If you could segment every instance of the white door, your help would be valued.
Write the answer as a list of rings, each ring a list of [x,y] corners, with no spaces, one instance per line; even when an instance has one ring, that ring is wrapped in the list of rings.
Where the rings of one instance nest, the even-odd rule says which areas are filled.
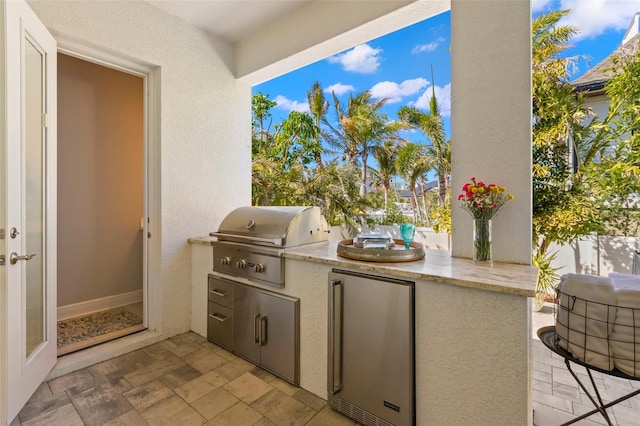
[[[25,2],[12,0],[6,2],[6,90],[7,100],[6,197],[5,268],[6,274],[8,323],[7,328],[8,390],[7,413],[8,421],[12,420],[44,379],[56,362],[56,104],[56,42]]]

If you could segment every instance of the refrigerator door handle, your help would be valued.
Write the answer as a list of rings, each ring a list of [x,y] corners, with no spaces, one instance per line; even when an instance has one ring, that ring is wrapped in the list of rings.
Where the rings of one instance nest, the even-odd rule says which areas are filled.
[[[342,280],[331,280],[330,285],[329,316],[328,368],[328,373],[327,389],[330,394],[337,394],[342,388],[342,311],[343,307],[342,300],[342,294],[343,284]]]

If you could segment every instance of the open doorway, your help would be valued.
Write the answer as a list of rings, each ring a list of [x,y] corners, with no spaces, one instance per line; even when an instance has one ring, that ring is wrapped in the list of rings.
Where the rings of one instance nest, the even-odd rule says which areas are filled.
[[[58,356],[144,329],[145,247],[145,81],[143,77],[104,66],[59,52],[58,57],[58,311]]]

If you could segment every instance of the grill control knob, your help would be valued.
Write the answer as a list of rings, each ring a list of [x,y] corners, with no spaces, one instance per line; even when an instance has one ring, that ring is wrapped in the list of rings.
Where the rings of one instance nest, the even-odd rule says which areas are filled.
[[[256,273],[260,273],[264,272],[265,268],[264,264],[263,264],[259,262],[256,265],[255,263],[254,269]]]
[[[225,256],[219,259],[219,260],[222,265],[229,265],[231,260],[229,256]]]
[[[236,267],[239,269],[245,269],[246,265],[246,261],[244,260],[240,260],[236,262]]]

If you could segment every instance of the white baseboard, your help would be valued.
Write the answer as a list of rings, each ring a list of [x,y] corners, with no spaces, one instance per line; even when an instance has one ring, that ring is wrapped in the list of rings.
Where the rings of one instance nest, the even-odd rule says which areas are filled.
[[[143,290],[137,290],[130,292],[101,298],[58,307],[57,310],[57,319],[58,321],[77,316],[89,314],[93,312],[110,309],[143,301]]]

